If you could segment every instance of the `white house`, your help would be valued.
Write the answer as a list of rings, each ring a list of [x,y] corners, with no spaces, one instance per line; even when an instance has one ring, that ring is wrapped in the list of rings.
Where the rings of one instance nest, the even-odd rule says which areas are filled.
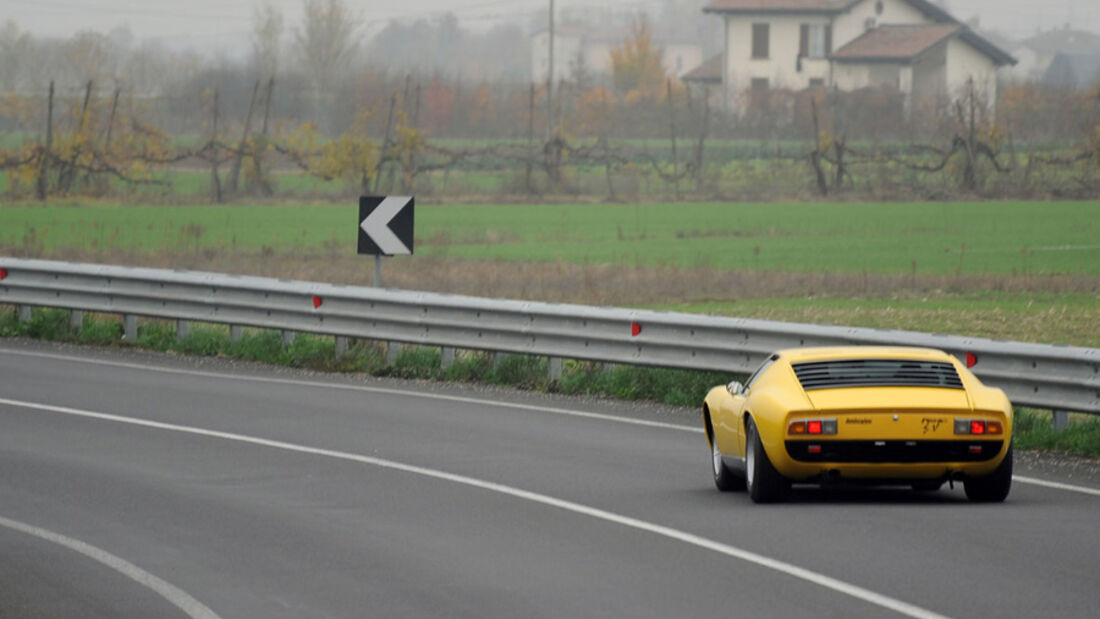
[[[972,79],[978,94],[991,104],[995,97],[997,68],[1016,61],[1008,54],[927,0],[715,0],[703,11],[723,17],[725,40],[720,72],[723,106],[736,111],[749,90],[775,88],[797,90],[813,87],[832,87],[847,90],[890,85],[904,94],[907,108],[920,101],[959,95]],[[702,79],[710,76],[704,71],[693,76]]]
[[[632,34],[626,30],[614,33],[566,26],[556,28],[554,38],[554,68],[555,82],[569,78],[578,57],[583,56],[586,68],[592,75],[610,75],[612,70],[611,50],[621,46]],[[653,45],[662,50],[662,58],[666,74],[679,78],[703,62],[702,47],[699,43],[654,39]],[[532,79],[537,83],[545,82],[549,68],[549,32],[541,29],[531,37]]]

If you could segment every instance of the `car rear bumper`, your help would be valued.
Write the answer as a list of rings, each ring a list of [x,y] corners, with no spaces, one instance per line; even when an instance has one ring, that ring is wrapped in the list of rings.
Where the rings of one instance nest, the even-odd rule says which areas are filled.
[[[773,459],[773,463],[780,474],[794,481],[820,482],[854,480],[868,481],[873,480],[901,483],[907,480],[958,479],[990,475],[1001,462],[1007,449],[1008,437],[1002,440],[905,441],[901,440],[878,441],[850,440],[818,441],[789,441],[775,446],[782,450],[781,456]],[[811,445],[820,445],[820,453],[809,453]]]
[[[801,440],[787,440],[786,445],[787,454],[793,461],[809,463],[919,463],[982,462],[991,460],[1001,453],[1004,444],[1004,440],[835,440],[823,441]]]

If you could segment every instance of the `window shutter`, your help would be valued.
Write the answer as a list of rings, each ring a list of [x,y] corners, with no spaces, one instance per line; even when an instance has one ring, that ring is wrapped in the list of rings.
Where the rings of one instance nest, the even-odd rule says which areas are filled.
[[[831,56],[832,52],[832,25],[828,23],[825,27],[825,57]]]
[[[769,54],[769,25],[766,23],[754,23],[752,29],[753,39],[752,43],[753,53],[753,58],[767,58]]]
[[[798,57],[807,57],[809,54],[809,31],[810,27],[809,24],[801,24],[800,33],[799,50]]]

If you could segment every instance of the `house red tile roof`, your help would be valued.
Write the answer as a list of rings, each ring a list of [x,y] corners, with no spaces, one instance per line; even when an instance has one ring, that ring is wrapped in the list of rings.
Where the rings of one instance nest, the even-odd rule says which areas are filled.
[[[863,0],[716,0],[704,8],[704,12],[762,13],[790,13],[794,12],[833,13],[838,12]]]
[[[836,50],[831,57],[838,61],[906,61],[914,58],[943,41],[963,31],[964,27],[957,24],[917,24],[913,25],[883,25],[868,31]]]
[[[723,55],[719,54],[709,59],[694,69],[683,75],[681,80],[687,82],[714,83],[718,83],[722,82]]]
[[[715,0],[702,10],[707,13],[760,14],[820,14],[831,15],[841,13],[866,0]],[[952,15],[929,0],[902,0],[930,20],[939,23],[959,23]]]
[[[936,23],[910,26],[881,26],[844,45],[830,57],[837,61],[897,61],[910,60],[949,37],[956,36],[992,59],[995,65],[1016,64],[1016,59],[995,44],[963,25],[948,13],[928,0],[902,0]],[[813,14],[836,15],[865,0],[715,0],[703,9],[707,13],[726,13],[750,15],[789,14]]]

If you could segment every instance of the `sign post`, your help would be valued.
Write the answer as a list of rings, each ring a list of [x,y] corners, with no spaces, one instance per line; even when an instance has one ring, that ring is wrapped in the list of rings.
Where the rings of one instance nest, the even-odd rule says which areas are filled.
[[[410,196],[361,196],[359,201],[358,240],[357,254],[374,255],[374,272],[373,285],[377,288],[382,286],[381,270],[382,256],[403,255],[412,255],[414,243],[414,198]],[[401,345],[396,342],[387,342],[387,364],[392,366],[395,362]]]
[[[359,203],[358,234],[358,253],[375,256],[374,275],[374,287],[381,287],[381,256],[404,255],[413,255],[414,235],[414,196],[361,196]]]

